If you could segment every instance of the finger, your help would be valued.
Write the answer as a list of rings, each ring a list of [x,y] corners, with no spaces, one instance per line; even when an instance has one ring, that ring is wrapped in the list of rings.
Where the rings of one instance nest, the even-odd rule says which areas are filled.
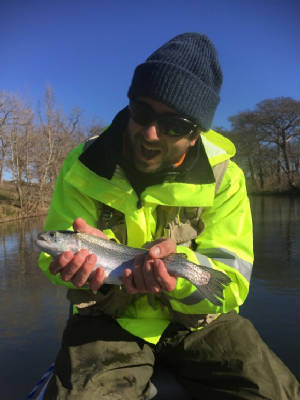
[[[87,255],[84,261],[81,266],[75,274],[72,279],[72,283],[77,287],[82,287],[87,281],[90,275],[96,264],[97,260],[97,256],[94,254],[89,254],[91,255]]]
[[[55,275],[61,271],[72,259],[74,255],[71,251],[66,251],[62,253],[51,262],[49,266],[49,271],[54,275]]]
[[[143,248],[148,249],[149,249],[155,245],[161,243],[161,242],[167,240],[164,238],[160,238],[153,241],[149,242],[146,242],[143,246]]]
[[[173,253],[176,253],[176,242],[172,239],[166,239],[157,244],[150,248],[149,253],[148,251],[149,257],[157,259],[158,258],[162,258],[167,256]]]
[[[135,286],[133,278],[133,273],[131,269],[125,269],[123,273],[122,279],[123,285],[126,291],[130,294],[134,294],[138,293],[138,291]]]
[[[176,277],[170,275],[167,270],[162,260],[158,259],[154,260],[153,261],[153,271],[155,278],[162,288],[167,291],[171,291],[175,289],[176,287],[177,281]]]
[[[90,282],[90,289],[94,291],[97,291],[103,284],[105,277],[105,271],[101,266],[94,271],[94,274]]]
[[[85,220],[81,218],[76,218],[73,223],[73,225],[74,231],[78,232],[85,233],[99,237],[106,239],[107,239],[107,236],[100,230],[93,227],[88,224],[87,224]]]
[[[135,257],[133,268],[133,279],[135,287],[136,288],[138,292],[145,292],[147,291],[144,279],[143,267],[145,260],[145,255],[143,254],[139,254],[139,255]]]
[[[143,266],[143,276],[147,292],[158,293],[161,289],[163,289],[157,281],[154,274],[153,267],[153,261],[155,260],[146,259]]]
[[[68,281],[72,280],[73,277],[81,267],[85,261],[85,260],[88,255],[88,250],[84,249],[82,249],[75,254],[71,260],[64,268],[61,273],[61,277],[64,281]]]

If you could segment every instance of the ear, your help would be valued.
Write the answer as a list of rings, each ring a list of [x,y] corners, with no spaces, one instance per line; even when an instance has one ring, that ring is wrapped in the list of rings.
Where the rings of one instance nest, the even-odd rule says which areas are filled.
[[[194,147],[200,135],[200,132],[199,132],[193,137],[194,138],[190,140],[190,147]]]

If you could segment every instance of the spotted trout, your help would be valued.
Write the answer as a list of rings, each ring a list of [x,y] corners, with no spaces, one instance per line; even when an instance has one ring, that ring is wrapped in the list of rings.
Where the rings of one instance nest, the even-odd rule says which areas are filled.
[[[38,234],[36,242],[37,246],[43,251],[55,257],[67,250],[71,251],[75,253],[81,249],[86,249],[97,256],[97,262],[94,270],[101,266],[105,271],[105,278],[104,283],[117,285],[121,285],[123,272],[127,268],[132,269],[135,257],[139,254],[147,254],[147,249],[135,248],[119,244],[113,241],[104,239],[84,233],[69,231],[46,231]],[[223,299],[223,292],[224,286],[228,285],[231,281],[230,277],[219,271],[202,265],[198,265],[186,259],[185,255],[173,253],[162,259],[170,275],[183,278],[189,281],[198,289],[200,297],[205,298],[216,305],[222,305],[220,299]]]

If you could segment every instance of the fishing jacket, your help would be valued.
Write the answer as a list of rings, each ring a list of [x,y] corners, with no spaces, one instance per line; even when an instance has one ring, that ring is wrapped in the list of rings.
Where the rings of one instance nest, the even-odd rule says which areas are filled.
[[[109,128],[98,137],[74,148],[66,158],[57,180],[44,230],[72,230],[73,221],[78,217],[84,218],[87,223],[104,231],[110,239],[134,247],[140,248],[160,237],[171,237],[176,241],[178,253],[184,253],[189,261],[219,270],[230,276],[231,282],[223,291],[224,299],[221,306],[213,305],[209,300],[200,298],[197,289],[187,280],[178,277],[176,288],[169,293],[129,295],[121,286],[105,285],[95,294],[86,288],[78,289],[71,283],[61,280],[58,273],[55,277],[49,272],[50,256],[42,252],[39,259],[40,267],[52,282],[69,287],[68,296],[74,306],[74,311],[89,315],[106,313],[115,317],[120,325],[129,332],[151,343],[157,343],[162,333],[172,320],[180,323],[191,329],[200,329],[220,314],[236,309],[243,303],[248,293],[253,261],[252,236],[252,220],[243,171],[230,159],[235,153],[235,147],[229,140],[212,130],[202,134],[199,141],[197,161],[184,179],[170,178],[162,183],[148,186],[140,192],[134,189],[119,163],[117,147],[122,145],[121,134],[125,129],[128,121],[128,113],[126,109],[119,113]]]

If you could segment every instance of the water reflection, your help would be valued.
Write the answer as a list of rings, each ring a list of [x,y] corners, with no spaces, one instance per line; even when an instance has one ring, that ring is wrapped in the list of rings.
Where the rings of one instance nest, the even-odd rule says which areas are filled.
[[[53,286],[37,267],[37,261],[39,252],[34,243],[37,232],[41,231],[44,223],[44,218],[34,218],[16,222],[0,224],[0,346],[1,374],[0,379],[2,391],[1,398],[22,399],[29,392],[43,370],[47,369],[49,364],[54,360],[60,340],[62,330],[66,320],[68,306],[65,297],[64,289]]]
[[[41,375],[55,358],[67,316],[68,304],[65,298],[65,288],[53,286],[37,267],[38,251],[34,244],[33,240],[44,224],[44,218],[33,218],[17,222],[0,224],[0,350],[1,374],[0,378],[2,398],[21,399],[30,391]],[[299,377],[299,319],[300,313],[298,289],[299,285],[299,231],[300,209],[298,199],[286,197],[270,197],[251,197],[254,227],[255,262],[250,293],[245,304],[241,309],[241,313],[252,321],[268,345],[277,353],[295,374]]]
[[[35,219],[27,219],[23,221],[13,222],[4,224],[0,224],[0,265],[4,267],[1,271],[1,290],[8,290],[12,288],[16,289],[16,284],[18,288],[23,288],[30,275],[35,275],[30,278],[33,279],[36,274],[36,264],[38,253],[36,248],[35,248],[33,239],[36,234],[37,230],[41,229],[41,226],[43,222]]]
[[[295,197],[279,196],[251,197],[251,206],[253,215],[255,260],[249,295],[245,303],[240,309],[240,313],[251,320],[263,338],[272,349],[288,366],[299,379],[299,368],[299,361],[300,313],[299,290],[299,244],[300,228],[299,224],[300,214],[299,200]]]
[[[300,211],[298,198],[285,196],[280,197],[268,196],[266,197],[255,197],[251,199],[251,206],[253,215],[254,233],[254,248],[255,252],[254,275],[255,277],[264,281],[266,285],[281,292],[285,292],[291,290],[298,291],[299,287],[299,270],[298,266],[299,258],[299,245],[298,241],[300,228],[299,223],[300,215]]]

